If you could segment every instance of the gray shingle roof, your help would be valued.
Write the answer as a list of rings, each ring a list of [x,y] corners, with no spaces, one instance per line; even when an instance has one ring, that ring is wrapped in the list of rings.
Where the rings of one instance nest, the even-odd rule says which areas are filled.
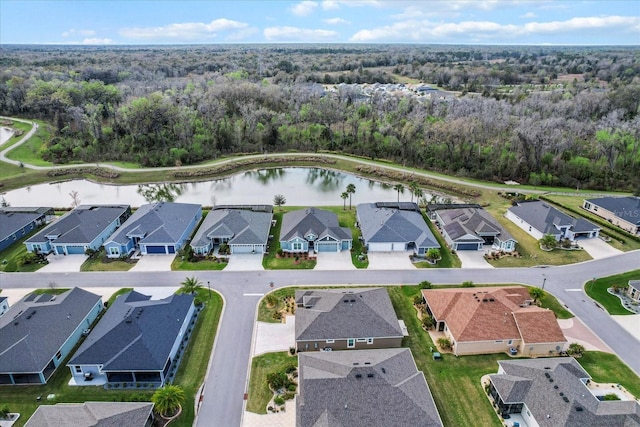
[[[482,241],[481,235],[499,236],[501,241],[515,240],[491,215],[482,208],[470,207],[436,210],[443,223],[442,226],[452,240],[456,241],[468,234],[468,235],[478,237],[473,241]],[[464,241],[470,241],[468,238]]]
[[[299,354],[299,371],[300,391],[297,399],[296,420],[296,427],[375,426],[443,426],[423,374],[418,371],[409,348],[395,349],[365,350],[303,353]]]
[[[157,371],[163,369],[181,327],[194,300],[192,295],[173,295],[160,300],[150,300],[151,297],[133,291],[118,297],[73,356],[67,365],[102,364],[104,371],[130,370],[140,370]]]
[[[88,244],[104,231],[108,226],[118,218],[129,211],[130,207],[127,205],[81,205],[61,217],[50,224],[41,231],[27,240],[26,243],[38,243],[47,241],[47,236],[51,234],[59,234],[59,236],[55,241],[56,244]]]
[[[623,427],[640,426],[640,403],[633,401],[599,401],[588,389],[582,380],[591,378],[573,357],[560,357],[554,358],[504,360],[498,362],[505,373],[489,375],[504,403],[525,403],[532,415],[541,427],[555,427],[559,426],[572,427],[594,426]],[[575,410],[578,406],[583,410]]]
[[[589,199],[587,201],[594,205],[600,206],[605,209],[613,213],[620,218],[625,220],[633,224],[640,225],[640,197],[635,197],[630,196],[626,197],[608,197]]]
[[[53,215],[54,213],[53,208],[45,207],[32,207],[34,208],[20,207],[16,208],[10,207],[0,208],[0,240],[3,240],[31,223],[48,215]]]
[[[283,215],[280,237],[280,241],[289,241],[296,237],[302,238],[310,232],[312,232],[320,239],[326,236],[330,236],[338,240],[351,240],[352,238],[350,229],[346,227],[340,227],[338,221],[337,215],[333,212],[314,208],[309,208],[290,212]]]
[[[24,298],[12,306],[0,319],[0,372],[39,372],[43,370],[56,353],[101,299],[99,296],[79,288],[74,288],[52,298],[52,294],[31,295]]]
[[[113,241],[120,244],[124,245],[130,240],[130,236],[141,236],[140,243],[144,244],[167,243],[165,244],[177,243],[193,219],[201,208],[201,205],[194,204],[163,202],[148,204],[142,206],[132,214],[130,218],[109,238],[107,242]]]
[[[508,209],[543,234],[558,234],[558,230],[555,226],[570,226],[573,232],[579,232],[592,231],[600,228],[596,225],[582,218],[574,218],[541,201],[535,201],[531,202],[524,202]]]
[[[211,211],[205,218],[202,224],[196,233],[190,244],[194,247],[200,247],[208,245],[212,238],[217,237],[231,238],[228,244],[266,244],[268,240],[269,232],[271,226],[272,212],[255,211],[239,207],[232,209],[216,209]]]
[[[371,243],[414,242],[417,247],[434,248],[440,248],[437,240],[425,222],[423,217],[419,212],[414,210],[383,207],[384,205],[373,203],[359,204],[356,209],[360,227],[363,237],[366,243]]]
[[[381,288],[371,289],[335,289],[296,291],[295,297],[297,304],[306,304],[309,308],[297,308],[296,313],[295,332],[296,340],[301,340],[391,337],[402,337],[403,334],[386,289]]]
[[[153,407],[153,403],[147,402],[87,402],[83,403],[64,403],[53,405],[40,405],[24,427],[145,427]]]

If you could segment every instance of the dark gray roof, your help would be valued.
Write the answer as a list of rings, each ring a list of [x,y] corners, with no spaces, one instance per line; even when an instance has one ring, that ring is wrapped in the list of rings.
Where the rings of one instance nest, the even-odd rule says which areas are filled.
[[[627,197],[607,197],[591,199],[586,200],[591,204],[599,206],[613,213],[620,218],[625,220],[633,224],[640,225],[640,197],[635,197],[629,196]]]
[[[386,289],[381,288],[371,289],[333,289],[296,291],[295,296],[297,304],[304,304],[307,308],[300,307],[296,310],[295,335],[297,340],[333,339],[391,337],[402,337],[403,334]]]
[[[636,290],[640,291],[640,280],[629,280],[628,285],[636,289]],[[0,300],[1,302],[1,298]]]
[[[185,294],[173,295],[161,300],[150,300],[151,297],[133,291],[118,297],[73,356],[67,365],[102,364],[104,371],[131,370],[140,370],[157,371],[163,369],[173,345],[194,300],[194,296]]]
[[[381,207],[379,204],[370,203],[366,204],[359,204],[356,209],[360,227],[363,237],[366,243],[375,242],[385,243],[400,242],[414,242],[417,247],[434,248],[440,248],[439,244],[420,213],[413,210]]]
[[[405,348],[390,349],[299,353],[299,394],[296,404],[296,427],[377,426],[443,426],[423,373],[417,370],[414,360],[409,349]]]
[[[579,232],[592,231],[600,228],[596,225],[582,218],[574,218],[541,201],[534,201],[530,202],[523,202],[508,209],[543,234],[558,234],[559,230],[555,226],[570,226],[573,232]]]
[[[593,426],[622,427],[640,426],[640,404],[635,401],[600,401],[591,393],[583,381],[590,377],[574,358],[570,357],[504,360],[498,362],[505,373],[489,375],[504,403],[525,403],[533,416],[541,427],[574,427]],[[579,406],[583,410],[576,410]]]
[[[0,209],[0,240],[3,240],[34,221],[44,217],[47,215],[53,215],[54,213],[53,208],[47,207],[35,207],[31,208],[27,207],[5,207]]]
[[[144,205],[134,212],[108,240],[124,245],[130,240],[130,236],[141,236],[140,243],[145,244],[164,243],[168,244],[177,243],[188,227],[193,219],[201,208],[201,205],[194,204],[163,202]]]
[[[450,209],[475,208],[480,209],[483,207],[479,204],[463,203],[429,203],[426,208],[428,212]]]
[[[272,215],[271,211],[255,210],[236,208],[231,208],[227,209],[216,209],[211,211],[205,218],[192,240],[191,245],[195,247],[207,246],[213,237],[225,237],[230,238],[229,244],[266,244],[268,240],[269,232],[271,225]]]
[[[54,405],[40,405],[24,427],[145,427],[153,407],[153,403],[147,402],[87,402],[83,403],[62,403]]]
[[[46,294],[38,295],[31,294],[13,305],[0,319],[0,372],[39,372],[43,370],[56,353],[94,307],[101,300],[99,296],[79,288],[74,288],[59,295]]]
[[[111,223],[130,210],[129,205],[81,205],[61,217],[50,224],[41,231],[27,240],[26,242],[40,243],[48,240],[46,236],[54,234],[60,235],[54,243],[69,244],[88,244],[104,231]]]
[[[350,228],[339,226],[337,214],[333,212],[314,208],[308,208],[289,212],[283,215],[280,237],[280,241],[289,241],[296,237],[304,238],[309,232],[313,232],[320,239],[328,235],[338,240],[352,240]]]
[[[443,223],[443,227],[451,239],[455,241],[462,238],[467,235],[476,237],[475,241],[482,241],[481,235],[494,236],[499,236],[501,241],[515,240],[488,212],[479,207],[462,207],[457,209],[449,208],[436,211]],[[464,240],[469,242],[469,239]]]

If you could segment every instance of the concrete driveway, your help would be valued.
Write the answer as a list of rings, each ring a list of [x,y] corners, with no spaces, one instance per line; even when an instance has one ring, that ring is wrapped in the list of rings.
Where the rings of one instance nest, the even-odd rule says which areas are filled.
[[[592,238],[590,239],[579,239],[578,244],[594,259],[598,259],[612,256],[621,254],[622,252],[599,238]]]
[[[171,265],[176,255],[171,255],[145,255],[141,256],[135,266],[131,268],[130,272],[131,271],[141,272],[142,271],[146,272],[157,271],[171,271]]]
[[[412,253],[410,252],[370,252],[367,254],[369,261],[368,270],[397,270],[416,269],[409,257]]]
[[[224,270],[227,271],[255,271],[264,270],[262,263],[263,259],[263,254],[230,254],[229,257],[229,261],[227,265]]]
[[[351,253],[348,251],[341,252],[333,253],[323,252],[317,254],[317,263],[314,269],[317,270],[351,270],[355,269],[351,259]]]
[[[461,268],[495,268],[487,262],[484,258],[484,251],[457,251],[456,253],[461,261]]]
[[[66,272],[79,272],[81,266],[88,257],[85,255],[50,255],[46,258],[50,263],[36,271],[39,273]]]
[[[253,356],[271,352],[289,351],[290,347],[295,346],[295,316],[286,316],[286,323],[278,323],[256,322],[256,331],[255,340],[253,348]]]

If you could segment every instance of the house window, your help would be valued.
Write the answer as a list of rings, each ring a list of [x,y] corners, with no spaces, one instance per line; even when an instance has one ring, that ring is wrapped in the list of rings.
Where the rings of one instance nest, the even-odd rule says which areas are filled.
[[[117,247],[110,247],[109,250],[109,254],[112,255],[119,255],[119,248]]]
[[[75,368],[75,372],[77,373],[81,373],[82,371],[81,366],[77,365],[73,368]]]
[[[292,250],[302,250],[303,248],[303,246],[301,242],[294,242],[292,246]]]
[[[317,349],[318,348],[318,344],[316,341],[314,344],[314,349]]]
[[[365,342],[368,340],[365,338],[360,338],[356,339],[356,342]]]
[[[58,351],[55,356],[56,359],[60,359],[62,356],[60,351]]]
[[[373,344],[374,340],[373,338],[367,338],[367,344]]]
[[[355,340],[354,338],[350,338],[348,339],[347,340],[347,348],[354,348],[355,346]]]
[[[495,342],[496,344],[503,343],[503,340],[496,340]]]
[[[529,225],[528,231],[531,232],[532,231],[532,227],[530,226]]]
[[[333,339],[328,339],[327,338],[326,343],[329,344],[335,343],[335,340]]]
[[[596,206],[594,206],[594,211],[598,212],[596,211],[598,211],[598,207]]]
[[[508,345],[512,345],[512,341],[514,340],[508,340]]]
[[[589,202],[585,202],[585,207],[586,209],[590,209],[591,208],[591,204]]]

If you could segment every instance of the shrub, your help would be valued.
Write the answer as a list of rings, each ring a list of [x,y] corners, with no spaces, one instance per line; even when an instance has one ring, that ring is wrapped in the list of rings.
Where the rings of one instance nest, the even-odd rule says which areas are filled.
[[[297,385],[293,383],[291,383],[287,388],[288,391],[291,392],[295,392],[297,388]]]
[[[462,283],[462,287],[465,288],[470,288],[475,286],[473,282],[471,281],[466,281]]]
[[[285,401],[282,396],[276,396],[274,399],[274,404],[279,405],[284,405]]]
[[[10,412],[8,405],[4,404],[1,408],[0,406],[0,418],[6,418]]]
[[[414,305],[419,305],[423,303],[423,298],[421,294],[420,295],[416,295],[414,298],[414,302],[413,300]]]
[[[276,373],[271,373],[267,375],[267,382],[272,390],[277,390],[287,386],[289,381],[286,374],[282,372],[274,372]]]
[[[609,393],[605,395],[603,397],[604,402],[605,401],[612,401],[621,400],[616,393]]]
[[[432,283],[428,281],[423,281],[419,283],[420,290],[421,289],[431,289],[432,287]]]
[[[451,342],[448,338],[442,337],[440,338],[438,338],[437,342],[440,347],[444,349],[449,349],[452,347],[452,343]]]
[[[426,329],[430,329],[434,326],[435,322],[432,316],[424,316],[422,320],[422,324]]]

